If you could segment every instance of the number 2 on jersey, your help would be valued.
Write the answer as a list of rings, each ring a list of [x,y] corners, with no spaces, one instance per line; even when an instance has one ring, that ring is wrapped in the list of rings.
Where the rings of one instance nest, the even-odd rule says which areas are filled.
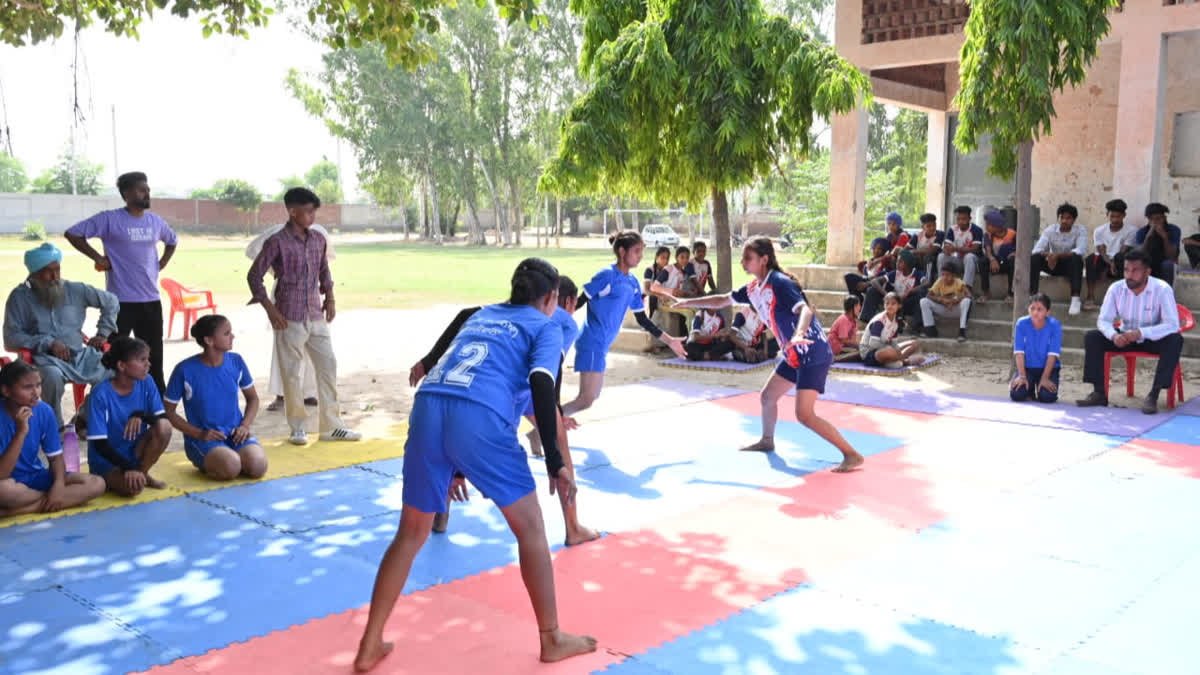
[[[439,363],[428,375],[426,379],[432,383],[441,380],[445,383],[469,388],[475,376],[470,371],[481,364],[486,358],[488,354],[487,344],[482,342],[471,342],[459,348],[458,343],[453,344],[447,354],[457,354],[462,360],[442,377],[443,363]]]

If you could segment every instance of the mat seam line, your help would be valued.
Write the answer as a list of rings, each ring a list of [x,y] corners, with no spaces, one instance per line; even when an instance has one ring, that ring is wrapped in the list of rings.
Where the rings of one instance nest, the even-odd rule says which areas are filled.
[[[167,663],[172,663],[184,657],[182,652],[174,647],[161,642],[139,629],[131,625],[116,615],[109,612],[87,598],[63,585],[57,585],[56,590],[74,602],[82,606],[90,612],[112,623],[127,632],[136,637],[146,645],[160,650],[171,659]]]

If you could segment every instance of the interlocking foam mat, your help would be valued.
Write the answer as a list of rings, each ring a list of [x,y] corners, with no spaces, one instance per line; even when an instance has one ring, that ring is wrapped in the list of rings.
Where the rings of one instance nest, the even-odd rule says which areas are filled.
[[[831,372],[835,372],[851,374],[874,375],[889,377],[894,377],[908,374],[934,366],[941,361],[942,357],[936,354],[925,354],[925,361],[916,365],[906,365],[900,368],[887,368],[875,366],[869,366],[861,362],[849,361],[842,361],[836,362],[830,367]]]
[[[384,633],[398,649],[374,671],[382,673],[897,673],[1192,673],[1200,650],[1186,632],[1200,584],[1200,543],[1179,533],[1200,529],[1200,451],[1185,415],[1171,414],[1135,435],[1101,434],[1078,425],[1027,424],[1016,420],[965,417],[980,402],[944,396],[950,414],[822,400],[817,409],[868,459],[861,471],[834,475],[838,451],[793,418],[791,398],[781,400],[775,454],[737,452],[760,433],[758,395],[663,380],[605,391],[612,399],[569,436],[578,472],[580,520],[607,534],[580,547],[562,547],[563,519],[540,460],[530,459],[554,562],[559,620],[564,629],[596,635],[601,647],[593,654],[552,665],[538,664],[537,629],[517,566],[517,546],[500,511],[473,490],[471,502],[452,505],[448,532],[428,537]],[[0,636],[0,673],[348,673],[365,618],[376,567],[397,529],[401,460],[375,457],[347,466],[307,470],[261,482],[174,493],[159,500],[12,525],[0,539],[0,613],[9,620]]]
[[[685,369],[737,372],[748,372],[775,367],[779,362],[778,358],[768,359],[758,363],[745,363],[731,359],[694,361],[678,357],[658,361],[661,366]]]

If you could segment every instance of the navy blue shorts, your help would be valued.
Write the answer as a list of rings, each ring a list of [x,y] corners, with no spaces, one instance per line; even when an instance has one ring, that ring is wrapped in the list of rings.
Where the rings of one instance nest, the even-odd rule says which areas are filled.
[[[576,355],[574,368],[576,372],[598,372],[602,373],[606,371],[606,359],[607,349],[593,349],[575,344]]]
[[[256,445],[260,442],[251,435],[247,440],[240,444],[234,444],[231,440],[215,441],[198,441],[186,436],[184,442],[185,454],[197,469],[204,470],[204,459],[214,448],[223,446],[231,449],[236,452],[249,445]]]
[[[434,394],[417,394],[411,414],[403,462],[402,503],[427,513],[444,512],[449,486],[455,471],[461,471],[471,483],[502,509],[534,491],[536,487],[524,450],[517,441],[515,420],[506,419],[490,408],[471,400]]]
[[[870,349],[863,358],[864,365],[875,367],[884,367],[882,363],[880,363],[876,357],[878,349]]]
[[[14,473],[11,477],[16,481],[23,484],[32,489],[41,492],[48,492],[53,484],[53,475],[49,469],[41,469],[43,470],[18,475]]]
[[[820,394],[824,393],[826,380],[832,361],[802,364],[799,370],[790,366],[785,359],[780,361],[774,372],[787,380],[794,383],[797,390],[814,390]]]

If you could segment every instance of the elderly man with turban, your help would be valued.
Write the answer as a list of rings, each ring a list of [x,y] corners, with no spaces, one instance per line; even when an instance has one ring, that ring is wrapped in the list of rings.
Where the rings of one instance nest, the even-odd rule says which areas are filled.
[[[53,408],[60,429],[63,425],[61,400],[66,382],[94,384],[105,378],[106,370],[101,364],[101,348],[110,334],[115,333],[119,302],[114,294],[83,283],[62,280],[60,265],[63,253],[52,244],[46,243],[25,253],[24,261],[30,276],[11,292],[6,303],[3,333],[5,348],[11,351],[27,348],[33,355],[33,361],[42,374],[42,399]],[[88,307],[100,309],[100,317],[93,336],[87,344],[83,343],[83,326]]]

